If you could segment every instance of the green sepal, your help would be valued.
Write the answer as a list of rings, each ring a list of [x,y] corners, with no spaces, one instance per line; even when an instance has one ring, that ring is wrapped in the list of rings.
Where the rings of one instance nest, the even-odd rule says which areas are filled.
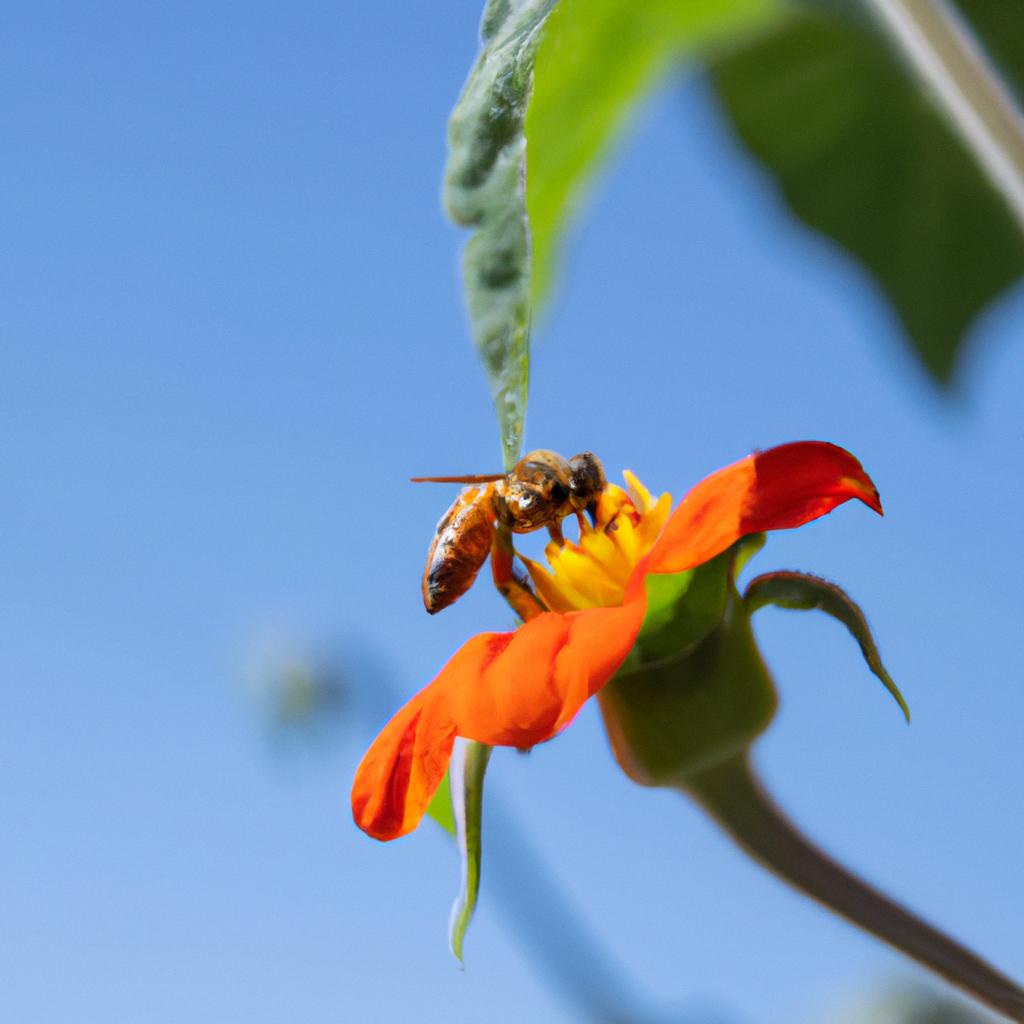
[[[484,779],[492,748],[482,743],[468,741],[456,748],[451,761],[454,770],[451,774],[455,796],[454,813],[457,843],[461,860],[462,876],[460,891],[451,910],[449,929],[449,943],[453,954],[464,967],[463,946],[465,935],[474,914],[479,894],[482,847],[482,818]]]
[[[745,536],[736,543],[732,549],[733,556],[732,577],[734,582],[754,557],[758,553],[763,549],[767,541],[767,534],[762,532]]]
[[[643,624],[632,653],[630,664],[656,662],[679,655],[703,640],[721,621],[724,614],[730,584],[765,543],[766,535],[760,532],[741,539],[730,549],[708,562],[685,572],[669,574],[650,574],[645,581],[647,607]]]
[[[744,550],[740,545],[688,573],[648,579],[648,596],[652,601],[633,655],[601,692],[599,698],[609,736],[619,762],[630,777],[644,785],[681,785],[693,774],[744,751],[770,724],[778,704],[774,685],[757,649],[746,608],[733,583],[737,558]],[[759,545],[746,544],[748,556]]]
[[[646,579],[647,611],[631,657],[639,664],[650,664],[677,656],[701,641],[719,624],[724,614],[729,582],[730,554],[726,553],[696,568],[682,573],[649,575]]]
[[[454,838],[457,834],[451,790],[450,774],[447,770],[425,813]]]
[[[908,724],[910,720],[909,706],[883,664],[866,618],[859,606],[837,585],[816,576],[793,572],[776,572],[756,577],[748,586],[744,596],[745,606],[750,614],[767,605],[771,605],[794,610],[821,610],[841,622],[859,644],[863,656],[870,670],[883,684],[901,708]]]

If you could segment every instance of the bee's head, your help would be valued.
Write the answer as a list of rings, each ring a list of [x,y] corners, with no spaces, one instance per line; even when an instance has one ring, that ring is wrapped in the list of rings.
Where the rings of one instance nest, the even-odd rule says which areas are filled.
[[[596,525],[597,508],[601,496],[607,485],[606,478],[600,461],[592,452],[582,452],[569,459],[570,473],[570,496],[573,506],[580,511],[586,511],[592,523]]]

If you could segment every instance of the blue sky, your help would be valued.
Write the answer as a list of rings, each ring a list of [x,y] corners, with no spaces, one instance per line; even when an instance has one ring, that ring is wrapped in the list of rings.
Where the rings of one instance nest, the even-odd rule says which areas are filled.
[[[354,720],[308,751],[280,750],[251,685],[289,657],[323,651],[396,697],[419,688],[469,633],[508,625],[508,611],[482,586],[435,619],[423,614],[417,584],[431,531],[451,494],[405,483],[412,473],[488,470],[499,462],[496,426],[466,329],[457,270],[461,238],[439,211],[445,120],[475,50],[479,3],[461,2],[428,5],[15,3],[6,9],[1,62],[0,473],[1,816],[0,1014],[23,1024],[77,1020],[176,1022],[577,1020],[580,1013],[518,936],[515,913],[538,894],[512,850],[512,820],[544,877],[654,1016],[764,1024],[821,1021],[875,985],[924,978],[913,966],[762,874],[678,796],[635,788],[613,766],[595,709],[528,758],[500,750],[490,772],[490,858],[463,974],[453,967],[444,933],[459,866],[436,828],[383,847],[351,825],[346,794],[368,727]],[[866,277],[830,244],[787,222],[769,183],[735,148],[699,78],[665,92],[638,123],[573,241],[556,308],[537,328],[527,443],[569,453],[585,448],[673,493],[752,449],[799,438],[833,439],[857,453],[880,486],[886,518],[849,505],[803,530],[774,536],[754,567],[802,568],[839,580],[864,606],[915,715],[910,730],[835,623],[766,611],[757,627],[783,706],[756,759],[777,799],[830,851],[1019,977],[1024,856],[1020,591],[1024,292],[1010,294],[978,323],[958,398],[940,400],[900,346],[895,322]],[[557,944],[572,970],[603,973],[583,939]]]

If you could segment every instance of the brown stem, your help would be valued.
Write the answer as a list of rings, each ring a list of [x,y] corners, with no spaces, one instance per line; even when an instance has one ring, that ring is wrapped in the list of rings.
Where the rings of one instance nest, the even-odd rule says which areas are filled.
[[[689,779],[683,791],[698,801],[739,846],[775,874],[845,918],[888,943],[1013,1021],[1024,1022],[1024,989],[964,947],[848,872],[797,831],[756,780],[745,753]]]

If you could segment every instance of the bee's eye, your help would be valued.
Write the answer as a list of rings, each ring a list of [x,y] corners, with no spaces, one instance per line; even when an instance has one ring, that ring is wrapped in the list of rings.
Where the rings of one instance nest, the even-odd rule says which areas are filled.
[[[557,504],[561,505],[567,500],[569,492],[565,486],[556,481],[552,485],[549,492],[549,496],[550,500]]]

